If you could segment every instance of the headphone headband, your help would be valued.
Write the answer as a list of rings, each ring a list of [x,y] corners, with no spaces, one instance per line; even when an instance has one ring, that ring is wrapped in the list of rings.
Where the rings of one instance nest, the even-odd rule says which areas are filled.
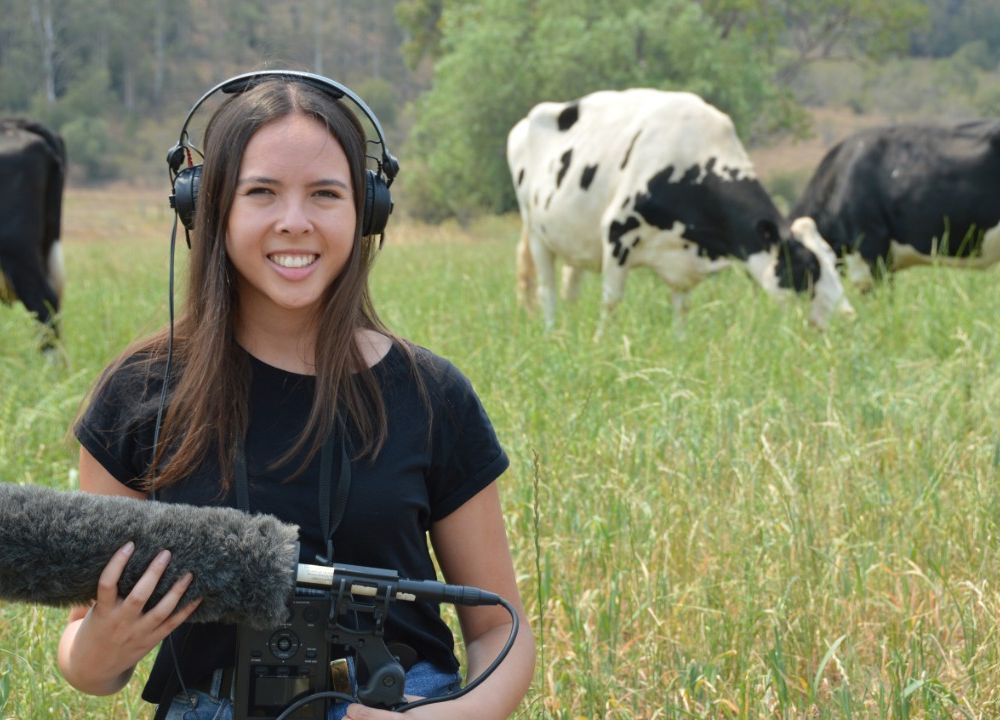
[[[348,87],[322,75],[303,71],[278,69],[255,71],[237,75],[219,83],[204,93],[190,109],[182,125],[177,144],[168,151],[167,160],[173,194],[169,199],[188,231],[193,228],[193,216],[200,183],[201,165],[181,169],[193,146],[188,141],[188,126],[196,112],[207,99],[220,91],[226,94],[243,93],[261,81],[270,78],[279,78],[308,84],[339,100],[346,97],[358,108],[374,129],[381,152],[381,158],[374,158],[378,171],[366,170],[366,198],[363,222],[364,234],[381,234],[392,208],[389,189],[399,170],[398,160],[389,152],[382,127],[376,115],[362,99]]]

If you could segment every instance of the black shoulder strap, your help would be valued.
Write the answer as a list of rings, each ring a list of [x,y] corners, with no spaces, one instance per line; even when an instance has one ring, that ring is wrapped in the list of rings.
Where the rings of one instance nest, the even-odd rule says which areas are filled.
[[[351,464],[347,450],[346,429],[343,424],[339,425],[340,432],[330,436],[324,444],[321,455],[319,497],[319,508],[322,534],[326,539],[326,555],[318,555],[316,560],[323,564],[332,565],[334,560],[333,536],[340,524],[346,509],[351,480]],[[331,504],[330,498],[333,455],[334,435],[339,436],[339,442],[341,461],[338,475],[336,493]]]
[[[321,531],[326,540],[326,553],[315,558],[318,562],[329,565],[333,563],[333,536],[340,524],[344,515],[349,494],[351,479],[351,464],[347,448],[347,429],[341,422],[338,427],[339,432],[334,432],[328,437],[321,450],[319,481],[319,509]],[[235,486],[237,507],[244,512],[250,512],[248,477],[247,473],[245,449],[241,446],[236,454],[235,473]],[[332,485],[332,469],[335,445],[339,445],[341,459],[337,482],[336,492],[331,503]]]

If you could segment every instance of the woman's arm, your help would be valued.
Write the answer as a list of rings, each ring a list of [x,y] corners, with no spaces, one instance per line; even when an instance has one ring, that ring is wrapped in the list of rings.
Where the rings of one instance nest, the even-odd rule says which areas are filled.
[[[355,705],[349,706],[347,717],[353,720],[380,720],[392,718],[410,718],[500,720],[508,718],[524,697],[532,679],[535,661],[534,638],[519,595],[495,481],[433,527],[431,537],[437,559],[448,583],[475,586],[497,594],[510,602],[518,613],[520,626],[517,638],[506,659],[483,684],[467,695],[458,699],[416,708],[402,714]],[[456,606],[468,660],[468,680],[474,680],[497,657],[512,628],[510,616],[502,606],[465,607]]]
[[[58,666],[66,680],[80,691],[96,695],[112,694],[123,688],[130,678],[136,664],[197,608],[197,600],[178,610],[178,603],[191,581],[190,573],[182,576],[153,608],[144,613],[144,609],[170,559],[169,551],[164,550],[154,559],[126,598],[118,597],[117,584],[133,550],[130,542],[114,554],[100,576],[95,603],[88,607],[72,608],[58,648]],[[79,478],[81,490],[98,494],[126,496],[141,499],[145,496],[119,482],[82,447],[80,451]]]

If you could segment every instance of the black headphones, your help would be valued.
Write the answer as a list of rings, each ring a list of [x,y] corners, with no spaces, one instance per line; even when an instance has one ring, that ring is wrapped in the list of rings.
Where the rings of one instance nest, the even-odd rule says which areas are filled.
[[[373,157],[378,170],[365,169],[365,196],[362,223],[362,236],[382,235],[393,207],[389,188],[399,170],[399,162],[388,150],[379,120],[363,100],[347,87],[321,75],[294,70],[265,70],[238,75],[220,83],[204,94],[189,111],[182,126],[178,143],[168,151],[167,160],[172,189],[170,204],[187,230],[193,230],[196,205],[201,180],[202,164],[193,164],[193,153],[203,154],[189,142],[187,131],[188,125],[196,111],[207,99],[218,91],[231,94],[244,92],[263,79],[276,77],[305,83],[317,88],[337,99],[348,98],[369,120],[377,136],[376,142],[381,148],[381,157]],[[189,166],[180,169],[186,158]]]

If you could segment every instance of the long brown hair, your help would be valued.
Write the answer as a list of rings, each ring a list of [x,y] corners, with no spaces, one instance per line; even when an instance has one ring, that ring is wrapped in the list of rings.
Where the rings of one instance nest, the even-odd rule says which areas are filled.
[[[238,304],[235,270],[226,253],[225,238],[243,154],[252,136],[264,125],[296,113],[320,120],[343,148],[348,160],[357,217],[354,245],[343,271],[326,290],[318,320],[315,350],[316,388],[312,408],[300,439],[274,465],[281,465],[308,446],[301,472],[334,428],[337,407],[363,443],[354,450],[360,455],[377,455],[387,436],[387,419],[380,389],[355,340],[358,329],[374,329],[391,337],[405,347],[380,321],[371,302],[368,279],[377,249],[377,237],[361,237],[365,190],[366,144],[364,131],[356,116],[338,100],[314,86],[286,78],[270,78],[227,100],[212,117],[205,132],[205,155],[189,263],[186,302],[174,329],[174,371],[158,444],[145,480],[149,488],[159,489],[175,483],[196,469],[215,444],[222,473],[220,490],[226,490],[232,482],[236,453],[246,433],[249,420],[248,399],[251,372],[246,354],[234,341]],[[119,364],[140,352],[149,374],[164,371],[168,333],[166,329],[129,347],[119,359]]]

